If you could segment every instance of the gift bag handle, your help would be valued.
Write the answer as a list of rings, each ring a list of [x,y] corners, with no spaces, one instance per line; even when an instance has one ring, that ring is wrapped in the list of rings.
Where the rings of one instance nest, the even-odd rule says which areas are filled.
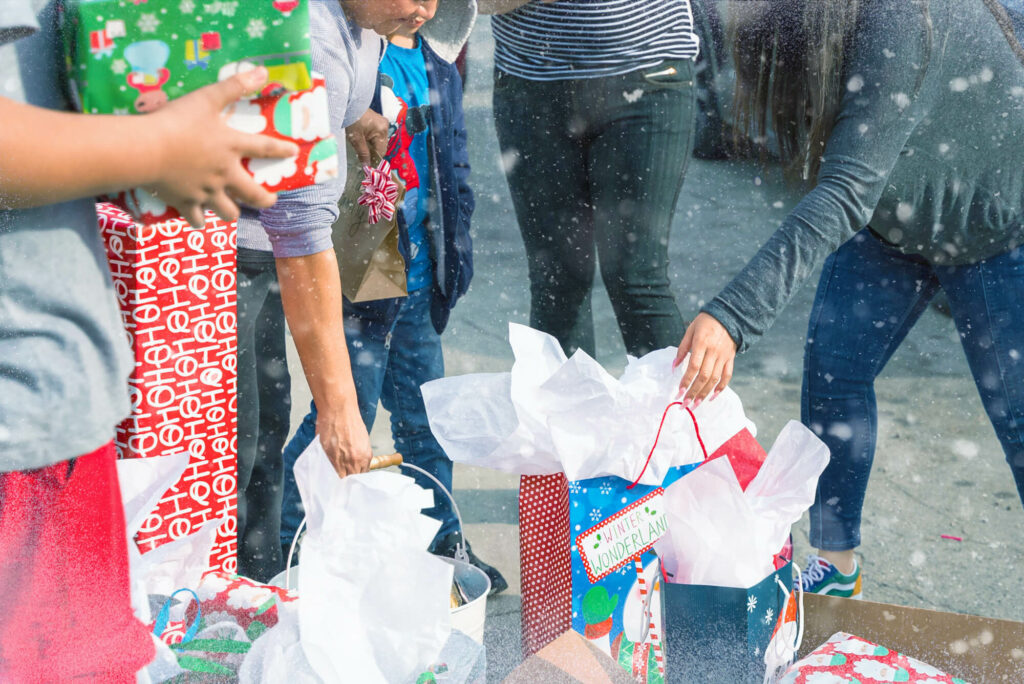
[[[184,634],[180,644],[184,644],[193,640],[198,630],[202,613],[199,597],[193,590],[186,588],[182,588],[173,592],[163,604],[156,618],[152,632],[159,638],[166,628],[170,618],[170,608],[175,596],[180,593],[187,592],[192,595],[196,602],[197,610],[195,618]]]
[[[449,490],[432,474],[416,465],[404,462],[402,454],[396,452],[385,456],[376,456],[371,459],[369,470],[375,470],[395,466],[399,466],[417,471],[424,475],[434,482],[440,491],[444,493],[450,502],[457,519],[460,536],[460,540],[456,545],[454,559],[469,563],[469,559],[465,544],[465,536],[463,522],[457,503]],[[306,524],[307,518],[304,516],[297,529],[290,546],[286,562],[285,583],[285,589],[291,589],[290,573],[297,542]]]
[[[694,426],[696,437],[703,453],[705,462],[709,457],[707,450],[701,437],[697,420],[692,410],[682,402],[674,401],[667,405],[663,413],[656,435],[654,442],[639,475],[626,489],[631,490],[637,485],[644,475],[659,441],[661,433],[669,411],[673,406],[680,406],[684,408],[690,416]]]

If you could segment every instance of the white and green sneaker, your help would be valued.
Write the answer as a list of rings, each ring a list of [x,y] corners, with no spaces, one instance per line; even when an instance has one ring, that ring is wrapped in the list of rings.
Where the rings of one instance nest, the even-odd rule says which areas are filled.
[[[808,556],[807,564],[796,583],[804,592],[832,596],[857,599],[862,598],[862,587],[860,566],[856,563],[853,573],[848,575],[841,573],[831,562],[819,556],[812,554]]]

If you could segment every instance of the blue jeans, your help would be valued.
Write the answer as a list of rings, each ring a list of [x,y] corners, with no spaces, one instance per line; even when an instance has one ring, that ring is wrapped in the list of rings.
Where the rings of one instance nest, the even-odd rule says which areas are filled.
[[[940,287],[945,290],[966,356],[985,409],[1001,443],[1021,497],[1024,502],[1024,252],[1022,248],[967,266],[936,266],[919,257],[900,253],[866,229],[856,234],[825,262],[810,319],[805,355],[801,418],[831,449],[831,460],[819,481],[816,499],[810,511],[812,545],[823,550],[842,551],[859,546],[861,513],[876,444],[877,418],[874,381]]]
[[[434,329],[430,319],[431,287],[425,287],[412,292],[404,302],[386,341],[374,340],[362,333],[359,318],[345,316],[345,331],[361,415],[368,429],[372,428],[379,400],[391,414],[392,432],[396,448],[405,460],[430,472],[451,491],[452,485],[452,463],[435,439],[429,427],[420,387],[424,383],[445,376],[440,336]],[[295,462],[314,438],[317,413],[315,405],[311,403],[311,409],[283,453],[285,474],[281,529],[281,545],[290,544],[304,514],[293,471]],[[422,474],[403,467],[402,471],[435,494],[435,506],[423,512],[443,523],[435,540],[458,529],[457,520],[447,496]]]

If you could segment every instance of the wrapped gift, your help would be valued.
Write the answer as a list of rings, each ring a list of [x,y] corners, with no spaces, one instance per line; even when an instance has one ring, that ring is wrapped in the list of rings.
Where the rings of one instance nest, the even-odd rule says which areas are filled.
[[[228,0],[66,0],[63,20],[65,48],[69,59],[71,85],[85,113],[120,114],[150,112],[170,100],[257,65],[268,68],[269,82],[262,95],[305,90],[312,87],[308,5],[300,0],[286,3]]]
[[[861,684],[874,684],[880,682],[897,682],[939,684],[967,684],[964,680],[949,675],[920,661],[850,634],[840,632],[835,634],[810,654],[793,665],[781,680],[780,684],[844,684],[855,681]]]
[[[72,95],[82,112],[100,114],[150,113],[175,98],[257,66],[267,67],[269,80],[257,97],[240,101],[225,112],[229,126],[247,133],[266,135],[295,143],[300,148],[297,156],[281,160],[245,160],[244,165],[260,184],[273,193],[324,182],[338,176],[337,144],[330,131],[325,80],[311,70],[308,6],[300,0],[264,2],[169,0],[68,0],[61,20]],[[146,224],[177,218],[179,214],[142,188],[108,198]]]
[[[129,379],[132,413],[117,429],[115,443],[121,458],[150,457],[189,452],[189,463],[177,485],[165,494],[138,532],[137,540],[143,552],[169,541],[184,538],[209,520],[228,519],[219,531],[211,557],[211,567],[233,572],[236,566],[236,338],[236,226],[209,216],[204,229],[194,229],[181,219],[156,226],[140,226],[115,206],[99,204],[98,216],[126,332],[134,350],[135,367]]]

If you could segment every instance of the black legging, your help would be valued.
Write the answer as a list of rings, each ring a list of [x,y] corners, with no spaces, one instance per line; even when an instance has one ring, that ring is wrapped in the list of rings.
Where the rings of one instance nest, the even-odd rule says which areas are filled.
[[[495,71],[494,110],[497,132],[512,198],[528,257],[531,292],[531,326],[554,335],[569,353],[579,347],[594,355],[594,332],[590,298],[595,270],[595,251],[627,350],[634,355],[677,344],[685,329],[668,280],[668,242],[671,222],[689,156],[695,111],[691,61],[675,60],[620,76],[563,81],[532,81]]]
[[[290,379],[287,368],[284,317],[274,260],[268,253],[240,249],[238,265],[238,516],[238,574],[265,582],[283,569],[284,565],[279,537],[283,477],[282,450],[289,431],[290,399]]]

